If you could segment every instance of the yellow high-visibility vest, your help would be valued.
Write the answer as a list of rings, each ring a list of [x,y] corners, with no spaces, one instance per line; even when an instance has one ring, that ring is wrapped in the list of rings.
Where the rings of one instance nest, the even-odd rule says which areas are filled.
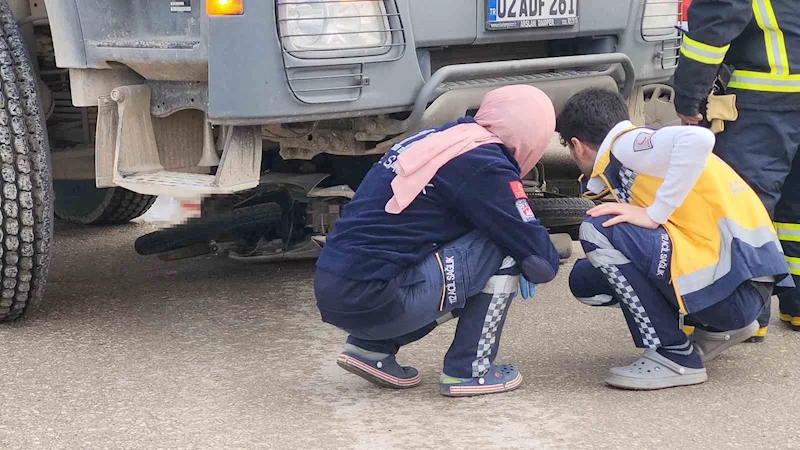
[[[695,312],[729,296],[741,284],[749,279],[773,276],[778,283],[789,275],[781,246],[771,219],[754,191],[722,160],[712,154],[707,159],[705,169],[681,205],[675,209],[664,226],[672,241],[671,281],[679,300],[679,305],[683,313]],[[664,179],[644,174],[637,174],[629,188],[622,184],[619,173],[625,167],[613,156],[613,148],[619,137],[636,128],[628,128],[615,137],[607,147],[600,149],[592,177],[600,177],[618,202],[620,197],[613,193],[625,188],[631,204],[645,208],[652,205]]]

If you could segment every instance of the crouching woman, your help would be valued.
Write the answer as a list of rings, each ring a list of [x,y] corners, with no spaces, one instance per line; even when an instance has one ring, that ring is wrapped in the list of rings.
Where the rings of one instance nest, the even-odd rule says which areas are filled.
[[[439,385],[443,396],[468,396],[509,391],[519,386],[523,378],[515,366],[494,364],[508,308],[520,286],[524,297],[531,295],[534,285],[554,279],[560,261],[547,233],[531,211],[521,181],[542,156],[556,127],[553,105],[543,92],[531,86],[505,86],[486,94],[475,118],[465,117],[437,128],[425,130],[398,143],[370,170],[330,234],[316,266],[315,293],[322,320],[350,333],[337,362],[341,367],[377,385],[390,388],[410,388],[421,384],[420,376],[415,368],[400,365],[396,360],[398,349],[429,334],[436,326],[453,317],[459,318],[452,344],[445,357]]]

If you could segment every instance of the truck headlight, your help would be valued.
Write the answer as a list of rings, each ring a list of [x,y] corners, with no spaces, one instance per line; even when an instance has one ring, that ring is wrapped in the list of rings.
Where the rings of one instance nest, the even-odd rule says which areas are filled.
[[[645,0],[644,11],[642,21],[642,37],[646,42],[661,41],[678,38],[679,34],[675,26],[679,26],[682,16],[682,10],[683,0]]]
[[[391,36],[388,18],[383,0],[278,0],[278,20],[282,43],[286,51],[299,58],[334,58],[358,56],[368,56],[386,53],[390,47]]]

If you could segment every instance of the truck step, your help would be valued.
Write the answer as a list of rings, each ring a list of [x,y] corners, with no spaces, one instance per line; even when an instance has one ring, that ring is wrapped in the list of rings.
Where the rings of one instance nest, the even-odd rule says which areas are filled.
[[[156,172],[126,176],[115,179],[115,184],[135,192],[150,195],[168,194],[175,197],[193,197],[202,195],[227,194],[256,187],[259,180],[247,181],[241,184],[222,186],[217,184],[215,175],[198,174],[169,171]]]

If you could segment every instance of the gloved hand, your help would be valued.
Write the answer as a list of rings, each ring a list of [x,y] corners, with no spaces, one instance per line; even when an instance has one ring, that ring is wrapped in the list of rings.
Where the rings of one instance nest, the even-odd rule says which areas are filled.
[[[536,288],[536,284],[533,283],[527,280],[524,276],[520,276],[519,283],[519,295],[523,300],[527,300],[534,297]]]

